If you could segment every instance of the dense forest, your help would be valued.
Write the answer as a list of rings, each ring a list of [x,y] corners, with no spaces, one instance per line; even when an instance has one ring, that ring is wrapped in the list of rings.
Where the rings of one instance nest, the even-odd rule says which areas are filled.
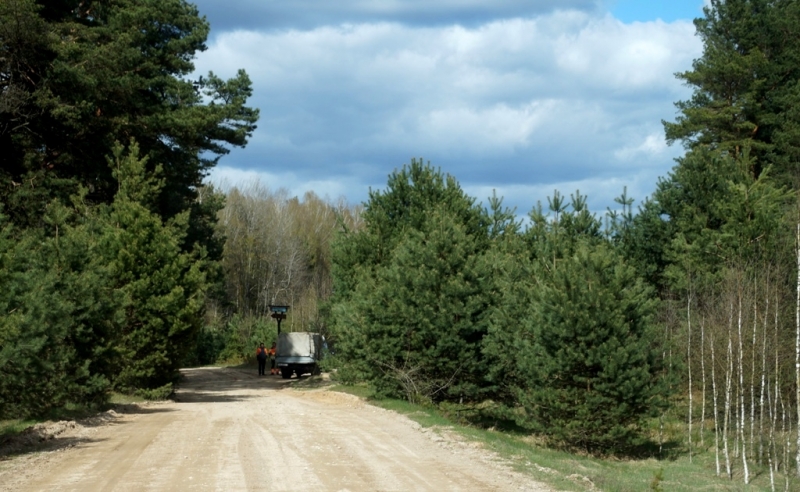
[[[181,0],[59,1],[7,0],[0,3],[0,266],[0,416],[36,415],[69,403],[103,402],[110,389],[147,394],[169,392],[178,368],[195,358],[194,346],[203,325],[206,299],[222,281],[220,263],[225,242],[215,232],[221,199],[200,200],[204,175],[231,146],[244,146],[255,127],[259,111],[245,106],[252,89],[245,71],[226,81],[212,74],[190,81],[195,53],[203,49],[210,28],[194,6]]]
[[[623,189],[616,208],[598,216],[578,190],[568,196],[557,191],[522,218],[494,195],[483,203],[463,192],[456,178],[418,159],[391,173],[383,190],[372,190],[366,203],[355,207],[308,194],[299,199],[266,184],[215,188],[202,182],[208,170],[233,146],[245,146],[259,115],[246,105],[252,89],[245,71],[226,81],[212,74],[190,81],[193,56],[204,47],[209,27],[192,5],[182,0],[51,1],[9,0],[0,3],[0,410],[0,418],[40,415],[65,404],[99,405],[113,390],[155,396],[169,392],[183,365],[247,361],[255,344],[275,339],[269,304],[291,305],[285,328],[325,333],[333,356],[324,362],[339,382],[369,385],[378,395],[401,398],[468,416],[474,422],[506,422],[543,438],[549,445],[601,454],[639,454],[679,439],[685,454],[712,453],[716,473],[748,483],[755,474],[769,474],[773,488],[788,488],[800,471],[800,212],[800,2],[789,0],[712,0],[694,26],[705,50],[688,71],[676,75],[694,91],[690,99],[676,102],[678,118],[663,123],[668,142],[685,147],[685,153],[638,208]]]

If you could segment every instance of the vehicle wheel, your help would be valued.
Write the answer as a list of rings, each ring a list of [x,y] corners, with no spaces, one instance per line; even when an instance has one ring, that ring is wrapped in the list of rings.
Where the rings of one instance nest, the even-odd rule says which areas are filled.
[[[317,376],[321,374],[321,371],[318,365],[314,365],[312,368],[311,373],[313,376]]]
[[[287,379],[291,378],[292,372],[291,368],[286,367],[284,367],[280,369],[281,371],[281,375],[283,379]]]

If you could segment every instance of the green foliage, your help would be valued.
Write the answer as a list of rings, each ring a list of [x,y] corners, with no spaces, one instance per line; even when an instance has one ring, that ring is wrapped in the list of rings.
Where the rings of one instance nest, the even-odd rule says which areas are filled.
[[[586,197],[576,192],[569,203],[558,192],[549,200],[550,214],[545,214],[541,205],[531,212],[531,226],[522,235],[513,213],[502,208],[500,200],[492,196],[487,212],[476,208],[468,198],[459,196],[455,183],[413,160],[411,166],[391,176],[386,193],[373,193],[365,208],[365,229],[344,233],[335,245],[334,262],[337,290],[332,307],[340,381],[351,383],[366,379],[380,395],[402,396],[413,402],[481,402],[491,398],[495,403],[481,404],[479,412],[515,419],[522,425],[542,432],[562,442],[597,452],[623,451],[643,441],[642,422],[663,404],[669,390],[663,382],[653,320],[656,304],[654,294],[603,235],[599,221],[587,210]],[[632,225],[629,207],[617,235]]]
[[[385,192],[371,190],[362,215],[365,226],[364,230],[346,232],[333,246],[333,266],[334,290],[338,296],[346,296],[355,290],[355,270],[371,268],[389,261],[396,246],[409,231],[423,229],[431,210],[440,207],[452,215],[457,223],[463,224],[466,234],[483,241],[487,236],[487,218],[485,212],[475,205],[474,200],[464,194],[455,178],[423,164],[422,160],[413,160],[401,170],[390,174]]]
[[[76,214],[74,210],[54,201],[48,208],[44,219],[49,225],[47,232],[31,230],[17,234],[6,222],[0,237],[0,311],[5,314],[0,319],[0,369],[4,375],[0,380],[0,415],[9,416],[41,415],[66,403],[91,404],[102,402],[114,372],[114,354],[113,339],[121,314],[113,289],[110,271],[100,260],[102,228],[97,216]]]
[[[664,122],[667,138],[671,142],[679,140],[690,150],[708,148],[738,159],[749,148],[753,158],[751,170],[754,179],[771,165],[781,184],[795,183],[797,158],[800,153],[800,120],[797,108],[800,97],[800,65],[796,62],[800,49],[800,5],[790,0],[712,0],[704,10],[704,17],[695,20],[696,31],[703,43],[703,55],[693,63],[692,70],[679,74],[679,78],[695,90],[691,99],[675,103],[681,114],[674,123]]]
[[[515,419],[522,426],[536,430],[563,443],[597,452],[622,451],[639,443],[643,436],[641,424],[667,395],[667,389],[661,382],[653,318],[656,306],[654,294],[625,262],[617,250],[600,235],[600,223],[585,207],[585,197],[576,192],[569,206],[557,192],[549,202],[551,215],[546,215],[540,206],[532,211],[530,227],[524,236],[528,246],[528,254],[506,255],[498,264],[497,281],[499,300],[490,318],[489,332],[484,342],[484,353],[490,362],[489,377],[497,386],[498,405],[489,406],[482,412],[495,418]]]
[[[750,171],[753,162],[747,150],[738,159],[713,151],[697,148],[681,158],[667,179],[660,180],[652,201],[647,202],[635,218],[629,234],[622,242],[623,251],[644,276],[663,289],[684,290],[692,282],[695,287],[711,285],[723,276],[725,267],[738,261],[752,262],[761,255],[786,242],[784,236],[791,231],[782,225],[791,196],[786,190],[778,187],[767,169],[755,179]]]
[[[134,395],[144,399],[144,400],[157,401],[161,401],[169,399],[174,394],[174,385],[171,383],[164,384],[166,385],[151,389],[137,389],[134,394]]]
[[[575,252],[550,272],[541,276],[533,294],[534,304],[530,318],[523,320],[518,364],[525,386],[517,388],[517,400],[525,411],[520,423],[542,431],[566,443],[594,451],[603,450],[620,451],[640,443],[642,422],[658,408],[667,392],[660,378],[660,355],[657,351],[654,318],[656,303],[652,292],[609,246],[581,244]]]
[[[480,267],[480,249],[475,238],[466,234],[465,227],[440,207],[432,211],[422,230],[410,230],[396,248],[390,261],[376,269],[374,278],[363,277],[356,288],[353,302],[347,305],[349,326],[337,347],[351,358],[363,361],[364,376],[373,382],[383,394],[405,394],[411,400],[440,400],[464,397],[473,399],[481,393],[486,369],[480,353],[480,345],[486,330],[485,318],[487,307],[485,277]]]
[[[9,204],[6,211],[14,224],[35,225],[42,209],[54,196],[65,200],[81,184],[89,188],[91,201],[111,204],[118,187],[105,158],[112,153],[114,142],[135,139],[150,162],[162,164],[164,184],[155,200],[157,213],[167,219],[191,208],[200,226],[189,239],[202,242],[202,223],[209,218],[200,207],[192,207],[204,174],[232,146],[243,146],[254,129],[259,112],[244,105],[252,92],[249,77],[241,70],[229,81],[212,74],[191,81],[194,54],[204,49],[210,26],[193,5],[183,0],[136,0],[69,2],[17,0],[0,5],[0,95],[0,131],[2,199]]]
[[[532,259],[537,260],[544,264],[555,266],[559,260],[571,254],[579,241],[587,240],[599,243],[602,239],[601,224],[587,208],[587,197],[578,191],[571,196],[571,200],[568,204],[565,197],[556,190],[552,198],[548,198],[549,213],[545,213],[540,202],[529,214],[531,225],[523,235]]]
[[[203,267],[204,259],[201,253],[186,253],[181,251],[181,242],[187,230],[188,211],[164,222],[152,209],[163,182],[156,177],[147,175],[145,171],[146,159],[140,159],[138,146],[133,142],[126,156],[119,144],[114,150],[114,157],[109,161],[119,182],[119,190],[112,205],[110,214],[111,226],[105,240],[105,246],[116,286],[124,297],[125,320],[119,339],[120,369],[114,384],[118,389],[155,388],[171,382],[176,374],[182,355],[193,347],[193,341],[201,325],[207,284]]]
[[[203,49],[209,26],[193,5],[183,0],[135,0],[71,2],[16,0],[0,3],[0,165],[0,202],[5,217],[0,218],[0,365],[0,415],[40,415],[66,404],[89,405],[104,401],[111,386],[127,390],[160,388],[171,382],[180,363],[192,358],[210,282],[220,285],[222,238],[215,234],[216,214],[222,207],[222,196],[201,186],[203,175],[232,146],[244,146],[254,128],[259,112],[245,106],[252,87],[244,71],[227,81],[213,74],[190,81],[195,53]],[[136,142],[127,154],[117,141]]]
[[[270,318],[245,316],[236,313],[227,323],[219,335],[224,341],[223,346],[216,358],[216,362],[241,362],[251,360],[255,357],[255,350],[261,342],[267,347],[277,340],[277,329],[276,322]]]
[[[221,355],[226,346],[226,333],[216,327],[210,326],[204,326],[198,334],[195,342],[194,355],[194,360],[189,361],[189,365],[212,365],[222,360]]]
[[[335,295],[332,305],[333,335],[338,358],[351,367],[342,369],[345,378],[358,375],[374,384],[382,393],[407,396],[411,400],[440,400],[478,397],[486,388],[480,345],[486,330],[485,316],[489,299],[485,294],[488,281],[481,258],[489,246],[488,219],[485,212],[463,193],[455,180],[413,159],[410,165],[390,175],[386,192],[371,192],[363,214],[365,226],[362,230],[345,232],[334,245],[333,263]],[[497,236],[507,227],[508,217],[503,215],[498,201],[495,206]]]

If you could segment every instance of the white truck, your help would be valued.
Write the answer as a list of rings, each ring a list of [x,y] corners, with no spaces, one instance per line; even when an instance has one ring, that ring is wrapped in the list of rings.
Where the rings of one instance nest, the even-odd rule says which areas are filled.
[[[283,379],[289,379],[294,372],[299,379],[302,374],[310,373],[314,376],[320,373],[318,362],[321,358],[325,339],[318,333],[304,332],[281,332],[278,337],[276,351],[276,365],[280,371]]]

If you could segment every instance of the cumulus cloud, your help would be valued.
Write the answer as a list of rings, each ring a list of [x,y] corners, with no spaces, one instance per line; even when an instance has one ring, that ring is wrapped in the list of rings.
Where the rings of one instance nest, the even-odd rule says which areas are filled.
[[[302,197],[309,193],[313,193],[318,197],[331,202],[348,201],[347,196],[351,186],[360,185],[354,177],[348,176],[331,177],[327,179],[309,180],[305,177],[300,177],[289,170],[282,172],[274,172],[252,169],[242,169],[222,165],[212,169],[205,181],[219,189],[227,191],[235,187],[244,190],[261,186],[274,191],[285,190],[292,196]],[[351,206],[358,203],[350,201]]]
[[[623,161],[630,161],[637,158],[652,156],[658,156],[664,153],[668,148],[663,134],[659,132],[649,134],[640,144],[631,146],[626,146],[619,149],[614,152],[615,157]]]
[[[417,155],[457,177],[466,189],[507,191],[507,202],[526,212],[539,198],[531,194],[581,184],[581,192],[616,197],[627,180],[644,190],[646,177],[652,192],[658,174],[666,174],[679,149],[664,147],[660,120],[675,118],[673,102],[690,96],[672,74],[688,68],[701,50],[690,21],[623,24],[614,18],[580,10],[559,10],[541,15],[496,20],[478,25],[413,25],[394,21],[329,25],[308,29],[258,30],[241,29],[217,35],[195,64],[201,74],[210,69],[226,77],[245,67],[254,82],[253,105],[261,109],[259,128],[245,151],[237,150],[222,162],[231,169],[250,169],[279,178],[299,194],[313,184],[333,197],[343,193],[352,203],[366,199],[368,187],[385,184],[387,174]]]

